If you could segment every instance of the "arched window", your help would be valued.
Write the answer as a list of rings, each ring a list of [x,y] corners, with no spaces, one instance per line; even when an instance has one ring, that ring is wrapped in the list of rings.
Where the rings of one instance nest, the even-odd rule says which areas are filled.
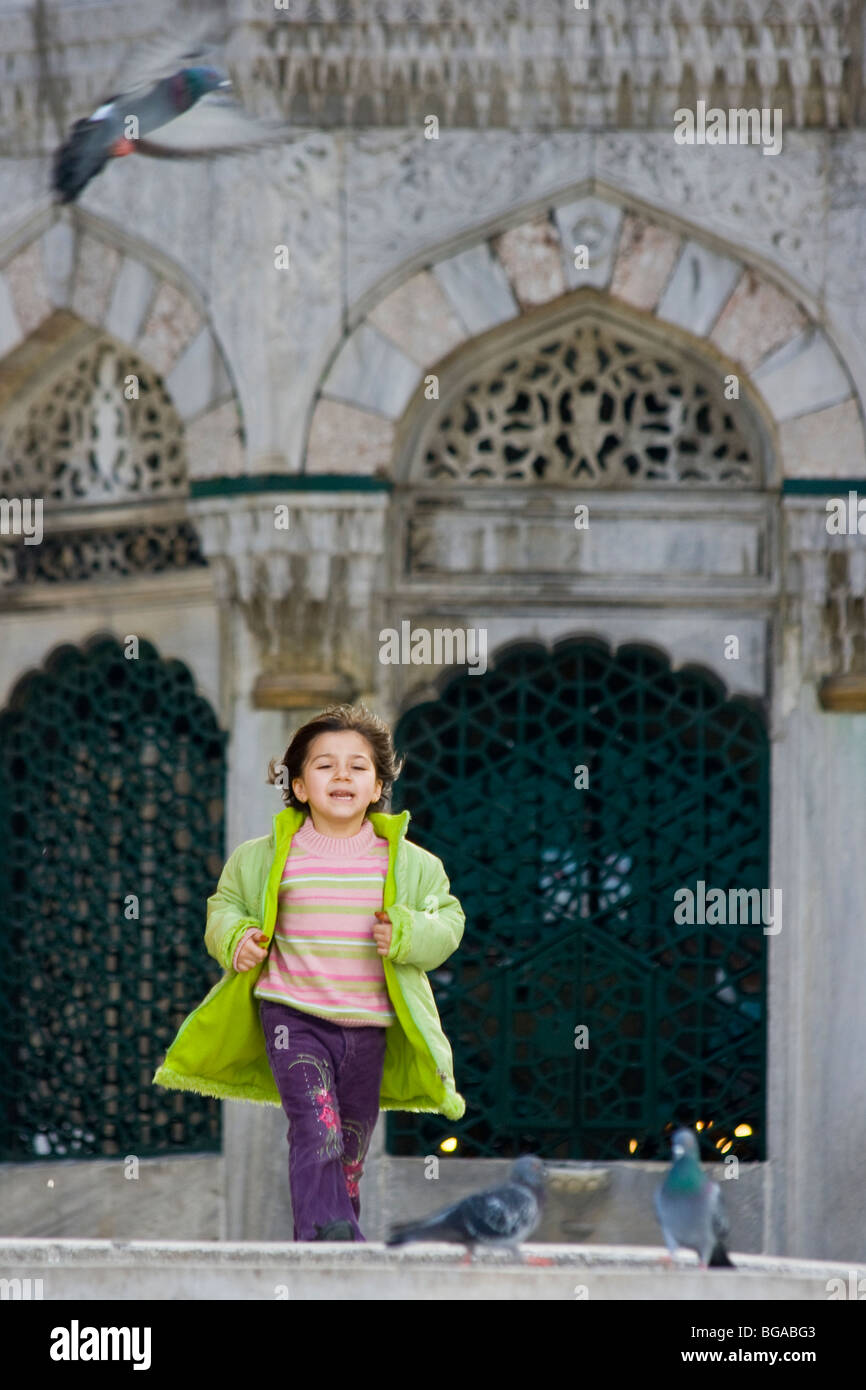
[[[755,406],[742,383],[728,384],[718,364],[667,331],[663,322],[636,317],[594,291],[582,290],[565,297],[556,308],[527,315],[466,345],[442,364],[438,406],[425,400],[406,427],[401,482],[419,487],[548,485],[611,488],[759,488],[766,486],[766,442]]]
[[[395,788],[395,803],[412,809],[415,837],[442,858],[468,918],[464,944],[432,978],[468,1110],[459,1123],[395,1114],[387,1120],[390,1152],[426,1154],[452,1134],[462,1155],[490,1156],[535,1151],[552,1157],[594,1159],[661,1157],[670,1123],[705,1124],[713,1152],[763,1157],[766,952],[763,911],[768,880],[768,742],[761,700],[731,697],[712,665],[718,656],[691,613],[689,631],[702,646],[694,664],[675,671],[653,626],[694,609],[704,616],[719,584],[730,601],[766,585],[773,536],[770,435],[747,381],[726,381],[725,367],[683,334],[591,290],[580,290],[469,342],[439,364],[439,402],[414,405],[402,424],[390,601],[404,612],[466,612],[496,624],[500,654],[491,670],[439,677],[414,705],[406,684],[396,740],[408,763]],[[527,613],[564,631],[578,607],[573,633],[640,627],[646,641],[572,637],[549,649],[519,636]],[[696,914],[712,888],[735,898],[737,921],[679,922],[677,893],[691,894]],[[574,503],[588,503],[589,529],[578,531]]]
[[[394,808],[411,807],[414,838],[442,858],[466,914],[466,935],[460,948],[431,978],[468,1113],[458,1122],[422,1115],[389,1115],[389,1152],[424,1155],[452,1134],[463,1156],[505,1156],[530,1151],[562,1159],[660,1158],[665,1127],[673,1121],[704,1124],[713,1148],[751,1159],[765,1154],[766,936],[754,895],[768,884],[768,742],[762,712],[744,700],[728,699],[719,679],[695,668],[676,671],[651,648],[628,644],[613,652],[601,641],[567,641],[550,651],[535,645],[510,650],[485,674],[455,675],[436,700],[410,708],[396,726],[395,744],[409,756],[395,789]],[[678,921],[679,892],[693,893],[693,918],[701,918],[701,883],[726,895],[727,921]],[[752,892],[748,913],[734,890]]]
[[[189,489],[183,424],[158,374],[130,350],[74,320],[55,330],[65,349],[47,358],[44,350],[27,344],[3,364],[17,388],[0,413],[0,497],[38,499],[44,512],[44,536],[37,546],[11,536],[0,537],[0,584],[10,590],[26,584],[111,579],[207,564],[195,529],[185,514]]]
[[[663,343],[657,332],[587,306],[528,335],[525,323],[506,347],[495,351],[466,380],[466,368],[443,401],[417,452],[416,483],[526,484],[577,485],[599,488],[641,486],[761,486],[760,446],[744,402],[726,400],[720,371]]]
[[[63,646],[45,666],[21,679],[0,719],[0,1014],[4,1059],[0,1088],[0,1161],[160,1154],[220,1149],[220,1102],[186,1092],[168,1093],[151,1085],[151,1077],[185,1017],[220,976],[219,967],[202,952],[203,904],[222,870],[226,740],[207,701],[196,693],[191,673],[181,661],[162,659],[151,644],[141,640],[135,660],[110,636],[79,648]]]

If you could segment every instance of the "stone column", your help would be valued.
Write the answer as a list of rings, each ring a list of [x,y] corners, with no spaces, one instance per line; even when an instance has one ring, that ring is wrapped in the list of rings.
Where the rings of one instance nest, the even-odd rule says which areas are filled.
[[[862,537],[827,535],[824,498],[784,498],[787,591],[775,689],[772,795],[771,884],[783,890],[783,927],[770,941],[769,1051],[768,1079],[770,1182],[765,1248],[775,1253],[862,1261],[866,1230],[859,1176],[866,1136],[866,1010],[862,1005],[866,966],[866,871],[863,848],[866,837],[866,663]]]

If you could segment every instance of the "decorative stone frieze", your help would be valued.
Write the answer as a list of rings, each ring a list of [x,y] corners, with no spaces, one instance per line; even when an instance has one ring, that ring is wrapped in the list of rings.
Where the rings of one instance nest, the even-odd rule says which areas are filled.
[[[646,127],[669,122],[673,111],[704,92],[719,106],[779,107],[790,127],[851,125],[863,119],[857,76],[863,41],[854,0],[716,0],[709,6],[702,0],[611,0],[579,10],[572,1],[474,0],[471,5],[433,0],[323,0],[313,8],[232,0],[225,6],[230,70],[246,101],[256,109],[289,117],[296,126],[349,127],[420,125],[431,111],[445,125],[480,129]],[[67,120],[101,101],[131,42],[151,35],[161,14],[129,0],[108,4],[69,0],[51,7],[51,44],[42,43],[26,9],[0,16],[0,49],[7,57],[0,103],[0,143],[18,156],[48,146],[56,136],[55,109]],[[178,24],[198,7],[181,0],[172,9]],[[58,50],[63,51],[63,83],[58,82]]]
[[[5,349],[0,376],[0,497],[39,500],[45,508],[45,534],[39,546],[21,542],[13,533],[0,535],[0,585],[10,603],[22,587],[142,576],[206,565],[195,529],[173,506],[188,496],[190,478],[244,470],[243,429],[222,355],[200,302],[151,264],[129,252],[122,254],[83,223],[59,219],[7,259],[0,272],[0,350]]]
[[[715,104],[780,106],[791,126],[848,123],[857,115],[857,85],[848,57],[861,44],[852,3],[779,3],[773,0],[649,0],[612,0],[580,10],[569,0],[539,5],[533,0],[474,0],[471,5],[430,0],[353,1],[321,0],[312,22],[301,8],[282,11],[267,25],[253,0],[234,0],[233,57],[243,88],[299,123],[351,126],[417,124],[432,110],[444,124],[490,128],[530,123],[541,127],[644,126],[662,121],[699,91],[712,92]]]
[[[189,522],[184,520],[143,523],[130,516],[128,525],[61,531],[45,537],[40,545],[0,543],[0,587],[11,593],[14,585],[111,582],[121,578],[158,574],[208,564],[201,552],[198,536]]]

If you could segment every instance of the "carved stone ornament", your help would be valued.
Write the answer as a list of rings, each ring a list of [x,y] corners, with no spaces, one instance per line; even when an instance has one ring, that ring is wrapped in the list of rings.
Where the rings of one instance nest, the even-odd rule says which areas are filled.
[[[4,414],[0,446],[0,495],[38,495],[48,504],[66,507],[183,496],[187,489],[182,423],[159,379],[131,353],[120,353],[108,342],[95,343],[35,395]]]
[[[585,315],[574,325],[548,333],[534,343],[505,353],[444,404],[437,426],[427,439],[420,482],[581,484],[591,487],[677,485],[761,487],[760,452],[756,439],[750,438],[743,410],[734,411],[724,397],[720,374],[680,358],[675,352],[639,342],[637,334],[594,315]]]

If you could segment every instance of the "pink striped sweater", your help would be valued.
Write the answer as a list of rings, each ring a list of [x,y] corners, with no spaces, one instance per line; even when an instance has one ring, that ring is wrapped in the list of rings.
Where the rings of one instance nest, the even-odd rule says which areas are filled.
[[[383,964],[372,933],[376,911],[382,907],[384,882],[388,866],[388,841],[376,835],[372,822],[365,819],[357,835],[337,838],[316,831],[309,814],[293,837],[279,888],[277,917],[271,949],[254,989],[254,996],[287,1004],[294,1008],[348,1026],[389,1026],[395,1017],[386,988]],[[237,950],[256,929],[243,935]]]

